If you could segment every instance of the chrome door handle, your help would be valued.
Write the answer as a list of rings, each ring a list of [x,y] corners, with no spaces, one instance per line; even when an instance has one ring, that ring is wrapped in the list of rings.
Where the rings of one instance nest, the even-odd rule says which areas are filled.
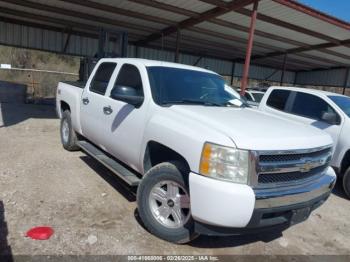
[[[87,98],[83,98],[82,101],[84,105],[90,104],[89,103],[89,99]]]
[[[104,109],[103,110],[104,114],[109,115],[114,111],[112,110],[111,106],[106,106],[102,108]]]

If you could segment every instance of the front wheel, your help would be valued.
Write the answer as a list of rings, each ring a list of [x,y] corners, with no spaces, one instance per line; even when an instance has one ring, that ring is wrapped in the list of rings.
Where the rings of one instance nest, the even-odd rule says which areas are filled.
[[[346,195],[350,200],[350,167],[349,167],[344,174],[343,179],[343,188]]]
[[[150,232],[158,237],[170,242],[179,243],[186,243],[192,240],[198,236],[194,231],[194,222],[191,216],[190,207],[190,199],[187,179],[189,175],[180,170],[179,164],[166,162],[159,164],[150,169],[145,175],[139,186],[137,193],[137,200],[140,217],[146,227]]]

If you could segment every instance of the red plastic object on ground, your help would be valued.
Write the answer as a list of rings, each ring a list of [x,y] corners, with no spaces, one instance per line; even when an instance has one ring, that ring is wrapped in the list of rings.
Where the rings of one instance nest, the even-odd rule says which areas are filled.
[[[54,230],[50,227],[35,227],[31,229],[26,233],[26,236],[36,240],[46,240],[50,238],[54,232]]]

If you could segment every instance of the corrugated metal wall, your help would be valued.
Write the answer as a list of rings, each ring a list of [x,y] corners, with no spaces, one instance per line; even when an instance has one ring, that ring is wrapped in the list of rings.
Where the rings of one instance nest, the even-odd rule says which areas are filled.
[[[296,84],[303,85],[335,86],[339,86],[340,87],[344,86],[346,74],[346,69],[334,69],[330,70],[323,70],[315,71],[303,72],[299,72],[296,77]],[[349,75],[346,81],[347,85],[348,87],[350,83]]]
[[[21,25],[12,24],[4,22],[0,22],[0,44],[15,46],[26,48],[43,50],[48,51],[61,53],[62,52],[67,38],[67,34],[63,32],[59,32]],[[91,38],[75,35],[71,35],[69,43],[67,47],[66,53],[69,54],[83,56],[92,56],[96,53],[98,45],[98,40]]]
[[[128,52],[128,57],[134,57],[174,62],[174,52],[150,48],[138,47],[136,52],[136,47],[132,45],[129,45]],[[204,57],[197,62],[197,66],[205,68],[217,72],[222,75],[230,76],[231,75],[233,63],[229,61],[205,57]],[[276,81],[274,82],[279,82],[281,77],[282,71],[274,69],[261,66],[256,66],[252,65],[250,68],[249,77],[254,79]],[[197,56],[186,54],[181,54],[179,58],[179,62],[185,64],[194,65],[199,58],[199,56]],[[295,72],[286,71],[284,77],[284,82],[289,83],[294,83]],[[243,73],[243,64],[235,63],[234,77],[242,77]]]
[[[13,24],[5,22],[0,22],[0,44],[47,51],[62,53],[67,37],[67,33],[51,31],[29,26]],[[284,82],[291,84],[308,85],[317,85],[344,86],[345,69],[335,69],[331,70],[304,72],[300,72],[296,74],[293,72],[287,71],[284,76]],[[67,54],[82,56],[94,56],[98,48],[98,39],[75,35],[71,35],[70,41],[66,51]],[[174,61],[174,52],[151,48],[140,47],[136,48],[133,44],[128,46],[128,56],[167,61]],[[233,62],[223,60],[204,57],[198,62],[197,66],[209,69],[217,72],[223,75],[230,76],[232,71]],[[281,76],[281,70],[278,70],[266,67],[252,65],[250,68],[249,77],[253,79],[274,81],[279,83]],[[199,56],[184,54],[180,54],[180,63],[192,65],[198,60]],[[234,69],[234,77],[241,77],[243,72],[243,65],[236,63]],[[350,86],[350,78],[346,81]],[[117,43],[110,43],[110,47]]]

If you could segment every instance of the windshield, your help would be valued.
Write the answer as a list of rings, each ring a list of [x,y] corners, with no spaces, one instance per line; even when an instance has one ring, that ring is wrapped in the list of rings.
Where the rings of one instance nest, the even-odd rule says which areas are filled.
[[[341,108],[348,117],[350,117],[350,97],[342,96],[328,96],[337,106]]]
[[[255,100],[255,102],[260,103],[264,95],[264,93],[253,92],[250,94],[252,94]]]
[[[163,105],[176,104],[194,104],[212,106],[228,106],[243,107],[247,104],[240,98],[239,94],[226,84],[224,80],[220,75],[192,70],[166,67],[147,67],[153,98],[157,104]]]

